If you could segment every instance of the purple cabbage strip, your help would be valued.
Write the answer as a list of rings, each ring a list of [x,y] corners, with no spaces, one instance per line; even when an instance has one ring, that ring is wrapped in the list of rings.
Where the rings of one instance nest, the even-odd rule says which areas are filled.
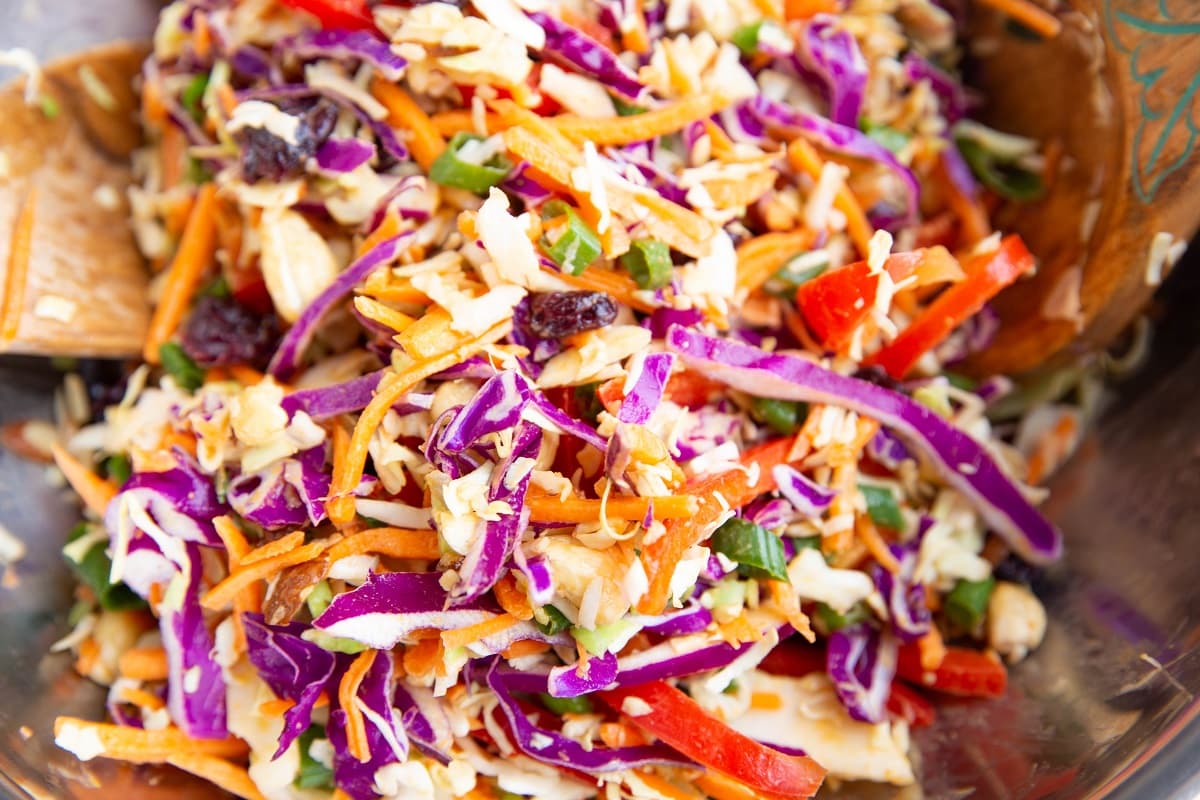
[[[341,707],[331,710],[326,732],[334,751],[334,779],[337,786],[355,800],[374,800],[379,796],[375,789],[374,775],[382,766],[407,760],[408,740],[401,723],[400,716],[392,706],[392,685],[393,681],[391,655],[385,652],[377,654],[359,689],[356,700],[364,718],[369,755],[368,761],[361,762],[349,752],[346,728],[347,714]]]
[[[852,718],[863,722],[876,723],[883,721],[886,715],[886,706],[896,669],[898,649],[895,639],[887,634],[882,634],[867,623],[858,623],[835,631],[829,638],[826,655],[826,667],[837,694]]]
[[[324,498],[328,495],[331,477],[325,470],[325,448],[322,444],[299,453],[295,458],[287,458],[255,473],[243,473],[230,482],[227,495],[232,508],[243,518],[268,530],[319,524],[325,517]]]
[[[772,473],[779,491],[796,509],[803,516],[810,519],[819,517],[830,505],[837,494],[836,490],[821,486],[788,464],[779,464],[773,468]]]
[[[483,677],[487,685],[498,699],[500,708],[508,722],[516,746],[526,755],[540,762],[563,768],[590,773],[604,773],[638,768],[655,765],[676,766],[694,766],[694,763],[664,745],[659,744],[617,748],[594,747],[588,750],[580,743],[553,730],[539,727],[528,716],[512,694],[504,679],[507,674],[497,668],[498,661],[493,661]]]
[[[399,81],[407,64],[406,60],[392,51],[388,43],[369,32],[329,29],[309,29],[299,34],[283,39],[275,44],[276,54],[291,54],[301,59],[326,58],[337,60],[357,59],[372,64],[383,78],[391,82]]]
[[[536,207],[552,197],[552,192],[532,178],[527,172],[530,167],[530,163],[522,161],[510,171],[506,178],[500,185],[501,189],[516,196],[524,202],[527,207]]]
[[[839,125],[857,129],[867,83],[868,72],[866,63],[854,37],[847,31],[837,27],[837,17],[827,14],[818,14],[809,21],[799,39],[799,53],[808,69],[820,78],[826,86],[830,109],[829,118]]]
[[[590,656],[585,665],[572,664],[551,668],[548,678],[548,692],[551,696],[565,698],[576,697],[608,688],[614,681],[618,668],[616,653],[606,652],[600,655]]]
[[[122,486],[120,494],[142,509],[169,538],[158,543],[158,549],[181,569],[187,569],[186,559],[181,548],[183,541],[218,547],[223,546],[210,520],[228,511],[227,506],[219,500],[212,479],[202,471],[194,459],[180,448],[172,448],[177,466],[161,472],[136,472]],[[120,522],[118,518],[122,504],[115,499],[109,505],[105,514],[105,526],[114,542]],[[159,536],[156,532],[142,531],[148,535]]]
[[[667,307],[661,307],[656,309],[640,324],[651,331],[653,338],[660,339],[665,337],[668,329],[673,325],[680,325],[684,327],[692,327],[701,323],[704,319],[703,313],[697,309],[675,309]]]
[[[609,89],[632,101],[637,101],[645,89],[633,72],[620,61],[614,53],[590,37],[569,25],[545,13],[536,12],[529,15],[532,20],[544,29],[546,36],[544,53],[564,66],[597,79]]]
[[[643,631],[667,637],[680,636],[703,632],[713,620],[711,612],[694,599],[688,602],[684,608],[669,612],[645,625]]]
[[[509,514],[501,514],[499,520],[487,520],[459,569],[460,581],[451,592],[454,604],[472,602],[491,589],[502,576],[509,560],[528,524],[528,513],[524,506],[532,469],[531,464],[537,459],[542,443],[542,430],[531,423],[522,422],[514,431],[511,451],[507,458],[494,468],[488,494],[488,502],[505,501],[514,511]],[[510,474],[517,468],[523,473],[514,483]]]
[[[186,547],[188,567],[173,579],[187,581],[183,592],[169,590],[159,606],[159,621],[162,644],[167,656],[168,670],[167,707],[172,721],[189,736],[199,739],[222,739],[228,736],[225,711],[225,685],[222,670],[214,655],[215,644],[206,623],[199,599],[203,569],[198,546],[190,543]]]
[[[887,605],[893,633],[903,642],[914,642],[930,631],[932,623],[931,613],[925,602],[926,594],[925,587],[913,579],[917,560],[917,547],[913,545],[893,545],[889,548],[900,566],[899,574],[893,574],[877,564],[872,569],[873,582]]]
[[[964,196],[974,198],[978,196],[980,190],[979,185],[955,142],[952,137],[947,136],[945,140],[945,146],[941,153],[942,163],[945,169],[947,177]]]
[[[370,161],[376,154],[375,145],[357,138],[330,138],[324,142],[315,154],[317,166],[326,172],[347,173]]]
[[[283,754],[294,740],[310,726],[314,706],[321,692],[329,685],[338,665],[338,656],[301,637],[308,626],[298,623],[276,626],[267,625],[260,614],[244,614],[242,620],[247,646],[247,657],[263,680],[277,697],[292,701],[294,705],[284,713],[284,727],[274,759]]]
[[[361,411],[369,404],[380,381],[387,372],[386,368],[340,383],[317,388],[295,391],[283,398],[281,406],[290,418],[301,410],[314,420],[319,421],[343,414]]]
[[[519,547],[514,550],[514,557],[513,562],[516,569],[525,577],[529,599],[532,604],[538,606],[547,605],[554,597],[554,586],[552,577],[547,560],[543,556],[537,555],[527,559],[522,549]]]
[[[848,156],[869,160],[882,164],[895,173],[905,185],[907,194],[904,214],[899,224],[912,224],[917,218],[917,206],[920,192],[917,180],[912,171],[899,162],[891,152],[858,130],[791,107],[758,94],[750,103],[750,107],[765,123],[800,133],[817,141],[820,145]]]
[[[625,396],[617,415],[619,422],[645,425],[661,402],[666,383],[675,357],[668,353],[655,353],[646,356],[642,363],[642,368],[629,394]]]
[[[841,406],[879,420],[925,454],[950,486],[967,496],[990,527],[1024,558],[1037,564],[1057,560],[1062,550],[1061,534],[1029,503],[1018,484],[1008,477],[983,446],[927,408],[900,393],[857,379],[843,376],[797,356],[770,353],[742,344],[723,340],[674,326],[667,335],[667,345],[691,366],[732,387],[760,396]]]
[[[867,445],[866,449],[869,456],[883,466],[891,470],[895,470],[901,462],[911,458],[908,449],[900,439],[888,429],[881,427]]]
[[[324,317],[336,304],[340,302],[361,282],[376,269],[398,256],[406,239],[412,236],[411,232],[405,232],[378,244],[350,265],[315,299],[304,310],[282,340],[269,366],[269,372],[278,379],[285,381],[291,377],[299,366],[307,347]]]
[[[595,447],[603,453],[607,448],[607,442],[596,430],[580,420],[575,419],[559,409],[537,388],[530,384],[530,398],[531,404],[538,412],[563,433],[571,435]]]
[[[787,500],[777,498],[773,499],[761,498],[741,509],[740,516],[769,530],[775,530],[788,524],[795,515],[795,506]]]
[[[450,453],[462,453],[488,435],[514,427],[520,421],[522,412],[529,401],[532,386],[515,370],[505,370],[488,379],[468,403],[460,408],[438,435],[437,448]]]
[[[966,93],[960,81],[911,50],[905,57],[903,63],[905,73],[909,80],[914,82],[922,80],[928,81],[931,89],[939,100],[939,107],[949,126],[966,116],[968,102]]]
[[[452,761],[448,753],[453,743],[453,733],[448,719],[439,699],[434,697],[430,689],[411,685],[400,679],[396,684],[394,692],[394,705],[401,713],[401,723],[411,743],[428,756],[445,765]]]

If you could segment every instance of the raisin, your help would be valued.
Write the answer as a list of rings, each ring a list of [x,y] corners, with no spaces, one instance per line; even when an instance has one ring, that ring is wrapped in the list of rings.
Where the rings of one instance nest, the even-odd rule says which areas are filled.
[[[202,296],[193,307],[181,336],[181,344],[185,352],[198,364],[206,367],[245,364],[260,368],[266,365],[274,351],[280,336],[279,323],[274,314],[261,315],[245,307],[230,297]]]
[[[338,110],[332,103],[322,100],[314,104],[280,103],[281,110],[299,117],[300,121],[296,133],[296,143],[292,144],[262,128],[244,128],[233,135],[241,148],[241,167],[244,180],[248,183],[256,183],[262,180],[277,181],[303,173],[306,162],[328,138],[332,133],[338,117]]]
[[[854,374],[853,377],[879,386],[890,390],[897,391],[901,390],[902,384],[890,376],[884,368],[878,365],[871,365],[859,368]]]
[[[612,323],[617,316],[618,306],[614,299],[603,292],[572,291],[533,295],[530,304],[529,327],[539,336],[549,339],[556,339],[584,331],[600,328]]]

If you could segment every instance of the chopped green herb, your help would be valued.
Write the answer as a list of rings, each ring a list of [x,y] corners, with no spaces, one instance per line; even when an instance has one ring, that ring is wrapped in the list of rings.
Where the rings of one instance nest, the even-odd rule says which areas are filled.
[[[46,94],[41,94],[38,99],[39,106],[42,113],[46,118],[52,120],[58,117],[61,112],[61,108],[58,102],[53,96]]]
[[[863,120],[861,124],[862,129],[866,135],[893,153],[897,153],[904,149],[911,141],[911,136],[888,125],[878,124]]]
[[[511,166],[507,160],[501,156],[493,156],[484,163],[474,163],[461,157],[462,151],[483,140],[482,136],[461,132],[455,134],[445,149],[432,164],[429,173],[430,179],[439,184],[450,187],[463,189],[481,195],[486,195],[489,189],[503,180],[507,175]]]
[[[890,489],[884,486],[878,486],[866,484],[859,484],[859,488],[863,495],[866,503],[869,516],[876,525],[895,531],[902,531],[905,526],[904,518],[894,495]]]
[[[172,376],[180,387],[188,391],[194,391],[204,384],[204,371],[187,355],[179,344],[174,342],[167,342],[160,345],[159,352],[160,360],[164,369]]]
[[[713,535],[710,542],[711,549],[739,563],[739,573],[749,578],[768,578],[784,581],[788,580],[786,559],[782,542],[779,537],[757,524],[745,519],[734,517],[723,524]]]
[[[552,201],[543,205],[542,214],[543,220],[566,216],[566,222],[552,243],[546,236],[542,237],[541,244],[548,256],[566,272],[579,276],[601,253],[601,244],[597,235],[579,216],[575,210],[562,201]]]
[[[130,460],[124,454],[116,454],[109,457],[104,463],[104,469],[107,476],[113,480],[119,485],[123,485],[130,477],[132,470]]]
[[[591,702],[586,696],[581,696],[566,698],[555,697],[546,693],[542,693],[538,695],[542,704],[553,713],[560,715],[568,713],[583,714],[591,713],[593,709]]]
[[[860,602],[854,605],[843,614],[838,612],[823,602],[818,602],[815,607],[814,614],[814,621],[827,635],[847,626],[868,620],[871,615],[870,611],[864,603]]]
[[[534,621],[538,628],[546,635],[555,635],[571,628],[571,623],[554,605],[545,605],[535,611]]]
[[[305,789],[319,789],[330,791],[334,790],[334,777],[331,769],[313,758],[308,751],[315,740],[326,739],[326,732],[324,726],[314,723],[303,732],[298,739],[298,745],[300,756],[300,767],[293,784],[298,788]]]
[[[737,28],[730,37],[730,41],[745,55],[752,56],[757,52],[760,32],[765,21],[760,20]]]
[[[789,435],[793,433],[800,427],[807,416],[808,409],[806,404],[797,402],[767,398],[753,398],[751,405],[751,412],[754,417],[781,435]]]
[[[64,549],[64,556],[82,583],[91,589],[102,608],[109,610],[123,610],[144,607],[144,601],[122,582],[112,583],[110,579],[112,563],[106,552],[108,539],[94,542],[81,556],[74,555],[76,549],[69,548],[70,543],[88,534],[89,526],[84,522],[74,527],[68,536],[68,547]]]
[[[588,629],[577,626],[571,628],[571,634],[590,654],[602,654],[616,649],[617,645],[622,645],[641,627],[640,623],[628,618],[623,618],[606,625],[598,626],[594,629]]]
[[[205,111],[201,105],[202,99],[209,83],[209,74],[198,74],[190,81],[181,93],[181,102],[184,108],[197,123],[203,122],[205,115]]]
[[[821,535],[815,535],[807,537],[790,537],[797,551],[804,549],[821,549]]]
[[[945,599],[944,606],[946,618],[960,629],[967,631],[976,630],[986,614],[988,604],[996,582],[994,578],[990,576],[980,581],[959,580]]]
[[[673,266],[669,248],[665,243],[654,240],[643,239],[632,242],[629,251],[621,256],[619,260],[640,288],[649,290],[663,288],[670,283],[673,273]]]
[[[213,178],[213,174],[201,160],[189,156],[187,162],[186,175],[186,179],[193,184],[200,185],[210,182]]]

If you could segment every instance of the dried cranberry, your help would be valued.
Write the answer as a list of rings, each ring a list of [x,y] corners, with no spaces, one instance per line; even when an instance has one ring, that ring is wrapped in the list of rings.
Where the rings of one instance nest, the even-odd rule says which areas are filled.
[[[902,389],[902,384],[890,376],[884,368],[878,365],[872,365],[859,368],[854,374],[854,377],[867,382],[875,384],[884,388],[896,391]]]
[[[530,306],[529,327],[539,336],[550,339],[560,338],[584,331],[600,328],[612,323],[616,317],[618,308],[613,298],[603,292],[572,291],[532,295]]]
[[[181,344],[186,353],[198,364],[204,366],[221,366],[237,364],[246,364],[261,368],[268,362],[276,347],[280,335],[279,324],[275,314],[260,315],[230,298],[203,296],[193,307],[181,336]]]
[[[330,136],[337,121],[338,110],[332,103],[322,100],[306,108],[293,103],[280,103],[281,109],[301,118],[296,133],[296,144],[290,143],[262,128],[245,128],[237,132],[234,137],[241,148],[241,167],[244,180],[250,184],[263,180],[278,181],[303,173],[305,163]]]

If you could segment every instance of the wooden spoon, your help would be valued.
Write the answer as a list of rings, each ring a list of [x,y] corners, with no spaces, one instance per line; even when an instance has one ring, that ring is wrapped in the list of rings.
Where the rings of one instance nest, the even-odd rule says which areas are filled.
[[[1059,154],[1043,200],[1000,207],[994,218],[997,229],[1020,231],[1040,260],[1037,275],[1010,288],[994,303],[1004,322],[995,344],[969,365],[977,373],[1022,372],[1108,343],[1142,310],[1169,263],[1163,257],[1194,236],[1200,217],[1200,87],[1200,5],[1179,0],[1069,0],[1071,9],[1059,14],[1063,32],[1051,40],[1013,34],[1005,17],[984,7],[974,9],[970,34],[971,82],[986,100],[983,117],[998,128],[1044,140]],[[137,45],[117,44],[54,63],[46,70],[47,88],[64,112],[53,120],[24,104],[19,85],[0,91],[0,151],[8,154],[9,178],[0,181],[0,266],[5,267],[0,322],[0,350],[45,354],[132,356],[139,353],[148,318],[147,275],[130,233],[124,190],[130,179],[126,161],[139,136],[131,85],[146,51]],[[119,103],[115,109],[103,109],[81,88],[80,67],[87,64]],[[27,258],[11,244],[22,208],[34,216]],[[114,187],[121,204],[112,210],[96,202],[96,187]]]
[[[47,65],[38,91],[43,102],[26,104],[23,79],[0,89],[0,309],[0,351],[43,355],[128,356],[140,352],[149,318],[148,271],[132,236],[126,191],[131,180],[130,157],[141,140],[133,82],[148,51],[143,44],[114,43]]]

